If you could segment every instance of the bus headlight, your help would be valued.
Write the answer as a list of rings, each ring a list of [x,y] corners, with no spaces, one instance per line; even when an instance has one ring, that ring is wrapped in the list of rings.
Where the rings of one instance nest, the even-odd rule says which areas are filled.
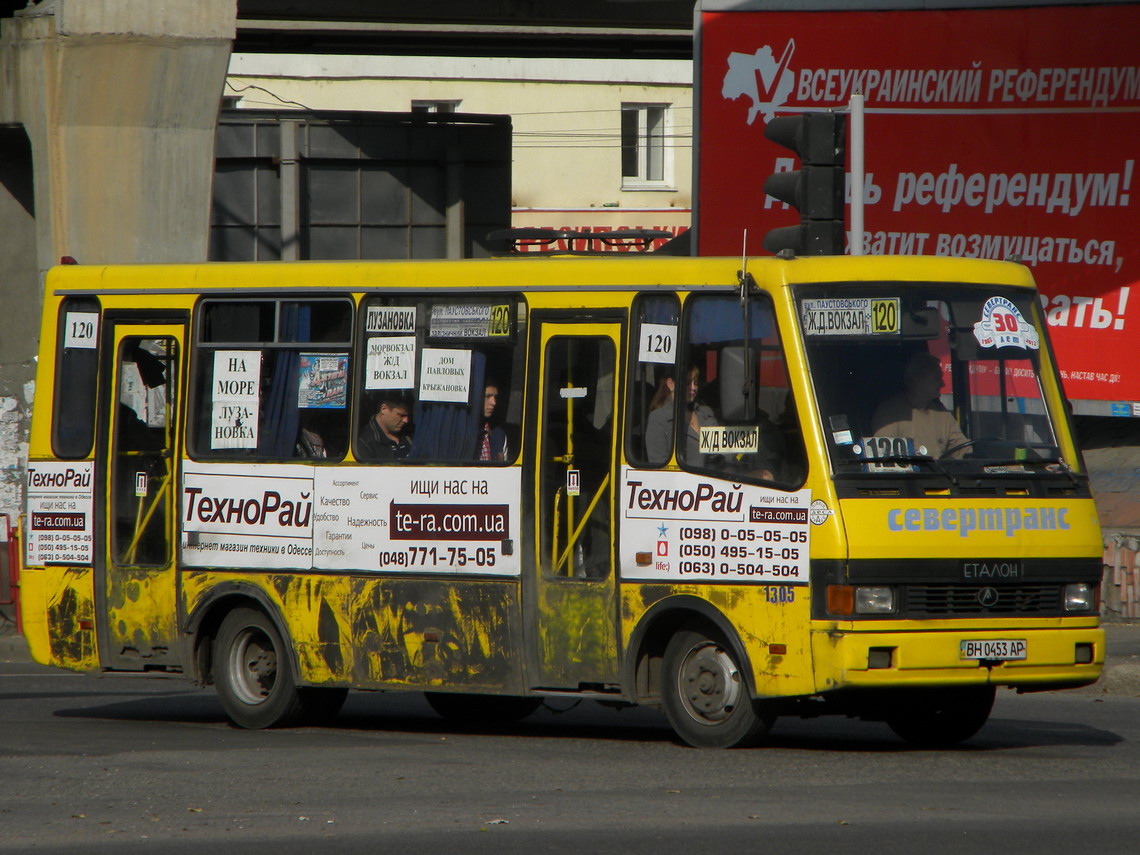
[[[855,614],[870,615],[891,614],[895,612],[895,593],[893,588],[888,586],[869,586],[831,585],[827,588],[827,607],[830,614],[839,616]]]
[[[890,614],[895,612],[895,606],[894,589],[889,586],[858,586],[855,590],[855,613],[860,614]]]
[[[1065,586],[1064,593],[1064,610],[1068,612],[1090,612],[1096,609],[1096,589],[1091,583],[1073,583]]]

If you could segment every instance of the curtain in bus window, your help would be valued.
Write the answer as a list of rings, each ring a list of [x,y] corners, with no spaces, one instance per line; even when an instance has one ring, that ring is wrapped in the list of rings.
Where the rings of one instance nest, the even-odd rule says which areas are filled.
[[[734,299],[703,299],[697,302],[690,317],[689,342],[693,345],[717,344],[726,340],[730,335],[738,337],[742,335],[743,327],[743,311],[738,300]],[[771,312],[752,305],[751,310],[750,338],[755,339],[770,337],[774,334]]]
[[[297,404],[299,377],[299,354],[294,351],[277,351],[268,396],[259,433],[258,454],[274,457],[288,457],[292,455],[294,444],[299,428],[299,414]],[[286,302],[281,304],[279,336],[284,340],[303,342],[310,340],[310,306]]]
[[[675,297],[648,297],[639,302],[639,306],[642,323],[663,324],[674,325],[678,323],[678,305]]]
[[[486,355],[474,350],[472,357],[469,399],[467,404],[433,402],[417,402],[414,412],[414,431],[409,459],[450,460],[470,460],[475,458],[476,438],[480,423],[486,367]]]

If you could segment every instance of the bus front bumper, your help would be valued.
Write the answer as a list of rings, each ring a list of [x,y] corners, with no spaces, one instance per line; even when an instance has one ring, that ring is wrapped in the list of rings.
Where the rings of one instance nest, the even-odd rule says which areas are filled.
[[[874,631],[837,628],[813,633],[813,647],[819,691],[852,688],[991,684],[1031,691],[1080,687],[1097,681],[1103,669],[1105,652],[1105,630],[1098,628],[1006,628],[1001,629]]]

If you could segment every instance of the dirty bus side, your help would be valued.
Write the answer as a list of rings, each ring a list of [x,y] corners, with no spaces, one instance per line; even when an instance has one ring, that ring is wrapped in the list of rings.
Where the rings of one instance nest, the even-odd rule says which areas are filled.
[[[59,268],[48,274],[23,534],[22,623],[37,661],[80,670],[163,670],[215,685],[226,712],[241,727],[273,726],[334,716],[349,689],[422,691],[439,714],[459,719],[518,719],[554,695],[660,706],[682,739],[699,747],[753,743],[780,716],[833,712],[885,720],[906,740],[955,743],[984,725],[996,685],[1031,690],[1083,685],[1097,679],[1104,657],[1095,596],[1100,567],[1095,515],[1028,273],[1015,265],[913,258],[754,260],[742,279],[738,260],[640,258]]]

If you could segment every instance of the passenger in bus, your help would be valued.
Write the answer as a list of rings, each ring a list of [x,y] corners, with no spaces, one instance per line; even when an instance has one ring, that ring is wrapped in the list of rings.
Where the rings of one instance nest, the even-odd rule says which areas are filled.
[[[365,460],[386,459],[402,459],[408,456],[411,446],[411,440],[405,431],[409,421],[412,404],[408,395],[398,391],[392,391],[381,396],[374,414],[361,430],[358,443],[358,457]]]
[[[507,455],[507,435],[503,427],[494,424],[492,420],[497,406],[500,393],[498,383],[493,379],[489,378],[485,384],[482,407],[482,415],[475,453],[475,458],[482,461],[505,460]]]
[[[876,409],[872,419],[872,433],[876,436],[909,438],[913,441],[915,454],[940,458],[953,448],[949,456],[957,458],[963,456],[969,441],[953,416],[942,403],[940,396],[943,385],[943,374],[940,359],[929,352],[921,351],[911,357],[903,371],[904,390],[883,401]]]
[[[132,406],[121,401],[118,403],[117,439],[119,450],[129,452],[158,451],[166,448],[166,431],[162,428],[153,428],[146,423]]]
[[[293,456],[312,459],[324,459],[328,457],[327,450],[323,438],[314,430],[303,425],[300,429]]]
[[[649,406],[645,435],[646,456],[650,463],[659,464],[669,460],[673,449],[675,380],[669,373],[661,379]],[[700,461],[699,446],[700,427],[716,425],[716,417],[708,406],[697,401],[697,392],[700,381],[699,369],[692,365],[687,371],[685,385],[687,420],[685,455],[687,460],[694,463]]]
[[[331,447],[333,443],[329,441],[331,422],[328,413],[320,409],[307,409],[301,411],[299,430],[294,450],[294,456],[311,459],[324,459],[339,456],[339,451]]]

